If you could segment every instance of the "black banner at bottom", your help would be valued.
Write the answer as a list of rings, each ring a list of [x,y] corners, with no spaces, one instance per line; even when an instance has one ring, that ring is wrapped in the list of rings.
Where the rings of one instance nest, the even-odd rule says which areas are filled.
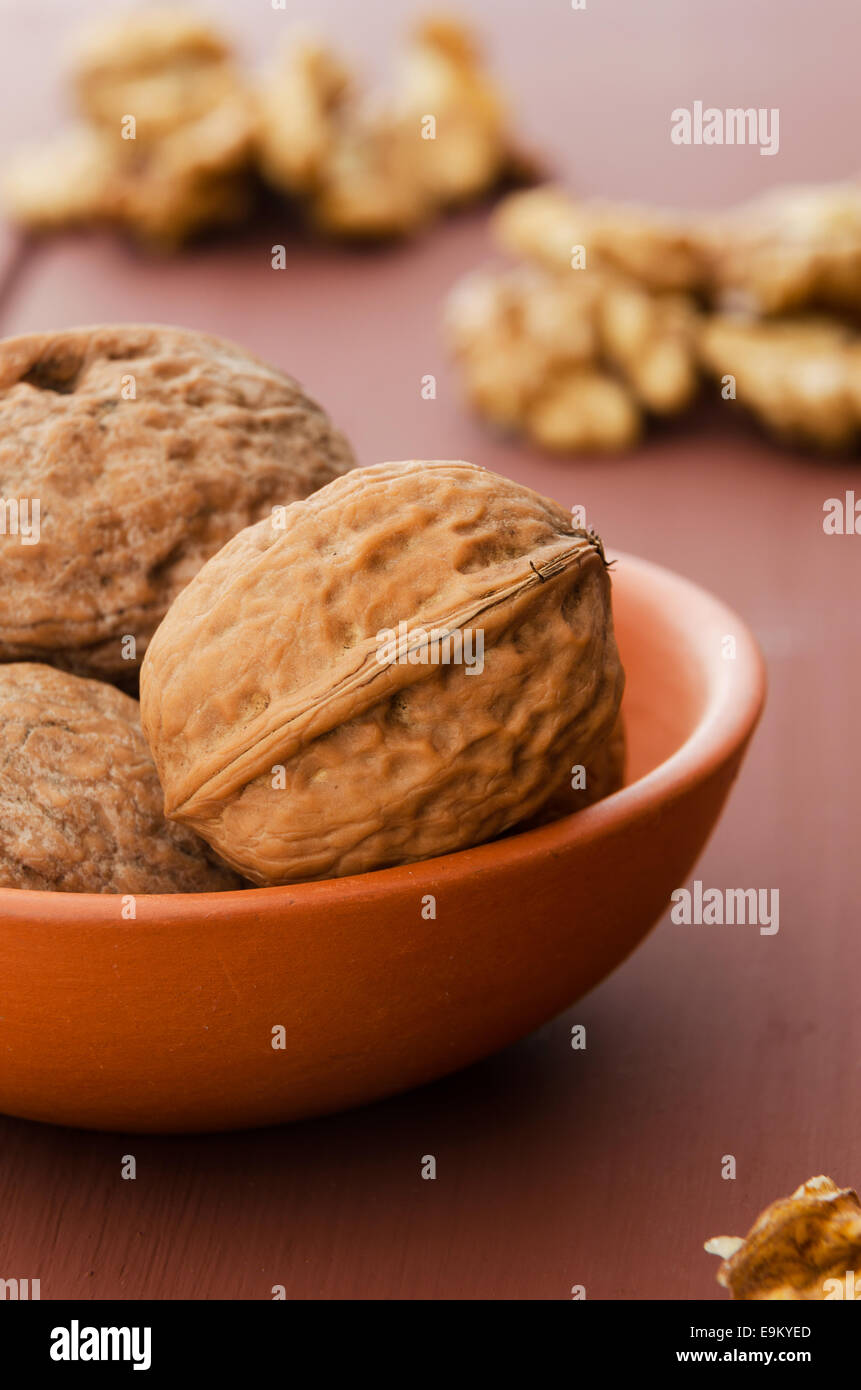
[[[138,1373],[140,1384],[179,1374],[252,1375],[264,1366],[297,1372],[306,1380],[309,1357],[318,1371],[381,1375],[395,1368],[398,1381],[422,1381],[480,1367],[484,1379],[497,1368],[514,1376],[518,1357],[529,1357],[529,1380],[554,1379],[549,1360],[609,1373],[709,1366],[801,1366],[821,1376],[856,1364],[861,1328],[858,1308],[848,1310],[819,1303],[660,1302],[574,1302],[554,1305],[465,1302],[399,1303],[395,1322],[388,1306],[381,1312],[379,1303],[286,1301],[278,1302],[0,1302],[0,1341],[5,1365],[58,1380]]]

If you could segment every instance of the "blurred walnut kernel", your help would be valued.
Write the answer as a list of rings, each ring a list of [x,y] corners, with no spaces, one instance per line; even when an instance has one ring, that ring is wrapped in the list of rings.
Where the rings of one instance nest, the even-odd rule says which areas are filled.
[[[855,1297],[855,1278],[861,1292],[861,1203],[855,1190],[838,1188],[831,1179],[820,1175],[799,1186],[791,1196],[773,1203],[761,1213],[746,1238],[718,1236],[706,1242],[705,1250],[724,1258],[716,1278],[737,1300],[812,1301]]]
[[[861,302],[861,181],[812,189],[785,189],[724,216],[683,216],[630,205],[576,199],[552,186],[513,194],[495,211],[493,225],[499,247],[521,261],[514,269],[476,272],[453,290],[447,310],[448,335],[472,406],[493,424],[525,435],[543,448],[564,452],[609,452],[630,447],[642,433],[646,417],[679,414],[695,399],[702,374],[717,377],[723,399],[739,399],[778,439],[823,451],[856,447],[861,436],[861,339],[857,329]],[[747,318],[716,311],[734,301],[748,305]],[[783,319],[777,312],[810,307],[811,312]],[[816,307],[829,309],[834,317],[813,316]],[[770,317],[752,317],[753,308]]]
[[[170,250],[208,227],[240,223],[250,215],[258,173],[277,191],[298,201],[317,230],[346,239],[388,238],[410,234],[453,204],[480,196],[527,165],[509,141],[504,100],[486,73],[473,34],[453,19],[435,18],[418,25],[410,35],[388,91],[366,93],[341,58],[324,41],[300,32],[291,37],[259,81],[242,74],[228,43],[211,26],[181,11],[156,10],[93,25],[74,47],[71,76],[80,122],[49,144],[24,152],[4,176],[5,200],[11,215],[22,225],[42,233],[73,225],[111,224],[152,245]]]
[[[517,266],[506,270],[475,272],[457,285],[447,304],[446,323],[450,345],[462,369],[467,397],[480,414],[502,428],[523,431],[540,446],[554,451],[614,451],[634,445],[642,431],[644,410],[667,415],[685,407],[697,389],[693,305],[684,295],[655,296],[619,276],[601,270],[559,276],[533,266]]]
[[[235,223],[247,215],[250,204],[249,168],[253,133],[252,108],[226,43],[205,24],[181,12],[155,10],[125,17],[115,23],[100,22],[79,41],[72,59],[72,82],[83,121],[42,147],[22,152],[4,179],[5,201],[15,220],[43,233],[73,225],[112,224],[155,246],[171,249],[207,226]]]
[[[473,199],[492,189],[509,171],[515,159],[508,137],[504,104],[498,90],[485,73],[474,36],[455,20],[439,18],[421,23],[410,36],[389,93],[364,93],[351,70],[321,39],[305,35],[287,42],[264,78],[258,97],[258,150],[261,170],[276,189],[304,200],[312,222],[327,233],[346,238],[386,237],[409,234],[450,205]]]
[[[502,250],[555,271],[566,272],[572,268],[572,249],[585,248],[585,266],[613,270],[651,291],[696,291],[707,283],[708,263],[696,222],[640,205],[576,199],[557,186],[546,185],[510,195],[494,214],[494,233]]]
[[[773,435],[824,450],[843,450],[856,444],[861,434],[861,339],[856,331],[836,320],[810,316],[762,320],[716,315],[703,321],[700,339],[700,352],[704,367],[720,381],[733,377],[737,398]]]
[[[157,9],[128,13],[113,21],[100,19],[80,34],[71,54],[72,81],[80,110],[95,126],[114,133],[129,114],[135,115],[138,141],[148,145],[209,113],[236,94],[238,79],[228,43],[206,23],[182,9]]]
[[[794,312],[804,308],[833,311],[840,314],[861,312],[861,178],[841,183],[780,188],[709,222],[703,234],[713,265],[713,278],[719,297],[737,307],[763,314]]]

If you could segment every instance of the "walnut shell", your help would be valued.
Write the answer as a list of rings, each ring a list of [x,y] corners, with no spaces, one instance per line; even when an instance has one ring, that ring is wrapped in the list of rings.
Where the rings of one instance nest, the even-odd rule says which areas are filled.
[[[586,785],[581,788],[572,785],[570,770],[566,767],[561,783],[556,779],[555,790],[538,812],[527,821],[517,825],[516,830],[532,829],[552,822],[589,806],[619,790],[624,784],[627,759],[627,739],[623,715],[621,711],[606,740],[595,749],[584,769]],[[549,775],[554,769],[548,769]]]
[[[609,580],[600,540],[574,527],[565,509],[520,485],[464,462],[401,462],[359,469],[286,510],[282,530],[270,519],[237,535],[180,594],[154,638],[142,669],[142,719],[165,790],[166,814],[194,826],[224,858],[260,885],[332,877],[418,860],[488,840],[537,809],[553,790],[546,768],[586,760],[613,728],[624,680],[613,635]],[[434,645],[433,628],[484,643],[483,669],[443,661],[456,648]],[[402,636],[386,653],[385,636],[403,623]]]
[[[38,659],[84,674],[121,678],[137,666],[150,637],[177,593],[232,535],[278,506],[305,496],[348,468],[353,461],[348,444],[297,382],[234,345],[197,332],[160,326],[118,325],[29,335],[0,342],[0,496],[40,501],[40,543],[26,545],[18,535],[0,535],[4,583],[0,591],[0,660]],[[135,637],[137,659],[126,659],[123,637]]]
[[[242,887],[238,878],[212,856],[206,845],[189,831],[163,819],[159,781],[141,730],[137,702],[109,685],[68,674],[40,664],[20,663],[0,666],[0,885],[14,888],[128,894],[227,890]]]

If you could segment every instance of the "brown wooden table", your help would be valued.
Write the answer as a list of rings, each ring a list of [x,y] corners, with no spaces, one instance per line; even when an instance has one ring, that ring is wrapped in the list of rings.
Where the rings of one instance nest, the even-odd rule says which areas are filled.
[[[701,1251],[705,1236],[744,1232],[762,1206],[816,1172],[861,1183],[861,856],[858,851],[861,536],[825,537],[822,502],[861,484],[858,462],[821,463],[779,450],[713,400],[695,419],[662,431],[631,458],[555,462],[491,437],[462,411],[438,335],[438,301],[455,277],[490,254],[484,213],[470,213],[411,246],[378,256],[292,247],[286,272],[270,270],[268,231],[159,263],[102,237],[60,239],[14,259],[0,236],[0,324],[3,334],[110,319],[166,320],[232,336],[297,374],[350,433],[363,463],[410,456],[470,458],[585,508],[611,545],[663,562],[715,591],[748,618],[768,655],[771,687],[767,713],[722,821],[696,872],[707,885],[780,888],[780,933],[768,938],[749,928],[660,926],[629,962],[563,1017],[500,1056],[429,1088],[354,1113],[300,1126],[229,1136],[160,1139],[89,1134],[0,1119],[0,1277],[40,1278],[43,1298],[266,1298],[281,1283],[291,1298],[566,1298],[581,1283],[590,1299],[717,1297],[716,1262]],[[475,0],[462,8],[480,21],[522,116],[521,124],[580,191],[716,207],[778,181],[846,176],[857,158],[859,15],[853,0],[726,0],[720,7],[682,0],[592,0],[579,12],[562,0]],[[0,14],[0,154],[58,121],[58,56],[74,8],[43,0],[7,0]],[[670,110],[699,100],[719,106],[780,107],[780,153],[770,159],[749,148],[678,148],[669,141]],[[288,14],[309,14],[378,73],[405,17],[392,0],[292,0]],[[263,1],[243,7],[241,40],[249,57],[262,54],[290,19]],[[587,1024],[588,1050],[571,1051],[570,1027]],[[421,1155],[437,1155],[438,1180],[420,1180]],[[438,375],[437,400],[421,400],[421,376]],[[121,1159],[136,1155],[137,1180],[121,1180]],[[737,1180],[721,1179],[722,1156],[736,1156]]]

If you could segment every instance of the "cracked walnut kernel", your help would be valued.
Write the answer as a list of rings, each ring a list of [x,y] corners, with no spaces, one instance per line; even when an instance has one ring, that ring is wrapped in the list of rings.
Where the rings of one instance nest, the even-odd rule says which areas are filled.
[[[718,1236],[705,1243],[706,1252],[720,1255],[723,1261],[716,1277],[736,1300],[814,1301],[845,1297],[846,1277],[851,1270],[861,1275],[861,1203],[855,1190],[838,1188],[831,1179],[819,1175],[799,1186],[789,1197],[774,1202],[760,1214],[746,1238]]]

